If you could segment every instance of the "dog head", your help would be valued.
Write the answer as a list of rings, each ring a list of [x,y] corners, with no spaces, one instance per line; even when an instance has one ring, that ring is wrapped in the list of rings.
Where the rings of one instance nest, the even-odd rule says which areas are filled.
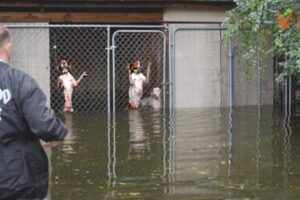
[[[71,70],[72,67],[70,62],[67,60],[63,59],[61,60],[60,60],[58,64],[57,69],[63,71],[61,72],[65,73]]]
[[[158,99],[159,97],[160,99],[161,92],[160,88],[156,87],[154,87],[151,92],[151,96]]]
[[[130,73],[133,73],[135,70],[138,71],[140,70],[140,62],[141,61],[137,60],[132,63],[130,65],[128,71],[129,69]]]

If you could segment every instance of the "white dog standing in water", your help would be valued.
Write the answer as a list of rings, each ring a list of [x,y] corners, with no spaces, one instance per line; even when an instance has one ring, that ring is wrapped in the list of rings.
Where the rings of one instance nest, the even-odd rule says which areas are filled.
[[[158,109],[161,108],[161,92],[160,88],[156,87],[154,87],[151,92],[151,95],[148,97],[142,99],[141,104],[142,108],[146,108],[149,107],[154,109]]]

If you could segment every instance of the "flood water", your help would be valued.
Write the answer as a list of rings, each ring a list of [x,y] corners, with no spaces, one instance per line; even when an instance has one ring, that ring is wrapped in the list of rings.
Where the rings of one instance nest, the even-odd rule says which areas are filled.
[[[293,108],[292,115],[285,115],[281,108],[254,106],[229,109],[213,108],[177,110],[175,112],[129,111],[120,112],[113,116],[108,117],[106,113],[92,114],[75,114],[62,115],[61,119],[66,122],[70,132],[66,139],[56,147],[47,150],[50,161],[50,175],[49,200],[88,200],[113,199],[178,200],[221,199],[261,199],[265,200],[300,199],[300,108]]]

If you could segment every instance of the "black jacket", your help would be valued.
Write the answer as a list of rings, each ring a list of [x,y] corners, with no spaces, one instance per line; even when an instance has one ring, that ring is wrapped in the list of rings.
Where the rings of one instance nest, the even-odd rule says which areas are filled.
[[[45,196],[47,191],[48,179],[48,162],[46,154],[40,144],[39,139],[47,141],[62,140],[67,133],[67,128],[56,117],[54,111],[46,106],[46,100],[45,96],[35,81],[28,75],[22,71],[11,68],[6,64],[0,61],[0,199],[12,199],[32,197],[37,198]],[[38,191],[39,196],[25,196],[32,191]]]

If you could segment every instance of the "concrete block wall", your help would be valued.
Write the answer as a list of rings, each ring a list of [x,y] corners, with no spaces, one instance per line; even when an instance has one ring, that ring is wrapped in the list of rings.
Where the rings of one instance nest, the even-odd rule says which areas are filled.
[[[45,94],[47,98],[47,105],[50,106],[50,67],[49,44],[49,28],[8,28],[11,34],[12,42],[12,55],[10,61],[10,66],[21,70],[31,75],[37,82]],[[16,25],[33,25],[27,23],[25,24],[13,24]],[[34,25],[44,25],[40,24],[34,23]]]
[[[197,27],[179,24],[173,24],[169,26],[170,33],[174,32],[174,49],[175,53],[172,61],[174,66],[175,74],[174,87],[175,85],[175,107],[180,108],[205,107],[220,107],[221,105],[220,58],[220,30],[207,30],[201,29],[207,27],[218,27],[215,25],[205,25],[201,27]]]
[[[184,8],[168,8],[164,10],[163,17],[164,22],[170,23],[179,22],[183,22],[188,23],[186,22],[193,23],[218,23],[223,22],[226,16],[225,9],[221,8],[186,8],[182,7]]]
[[[239,62],[236,58],[235,64],[234,73],[234,105],[239,106],[256,105],[260,104],[261,105],[273,105],[274,81],[273,69],[273,65],[272,58],[262,63],[260,67],[265,69],[258,73],[255,67],[251,75],[247,74],[246,69],[248,66],[244,63]]]
[[[179,108],[202,107],[226,107],[230,105],[230,88],[233,89],[234,100],[233,105],[239,106],[256,105],[260,103],[266,105],[273,105],[273,68],[272,59],[266,61],[267,65],[264,72],[260,74],[260,82],[257,81],[255,75],[250,80],[245,73],[246,64],[238,63],[235,58],[234,68],[232,72],[234,76],[233,85],[230,85],[230,66],[229,45],[221,42],[223,38],[224,30],[203,30],[206,28],[220,28],[226,16],[226,10],[218,9],[212,10],[190,9],[184,8],[178,9],[167,9],[164,13],[164,19],[168,24],[170,44],[170,52],[176,52],[170,54],[169,60],[170,66],[170,70],[174,73],[173,88],[173,94],[174,107]]]

